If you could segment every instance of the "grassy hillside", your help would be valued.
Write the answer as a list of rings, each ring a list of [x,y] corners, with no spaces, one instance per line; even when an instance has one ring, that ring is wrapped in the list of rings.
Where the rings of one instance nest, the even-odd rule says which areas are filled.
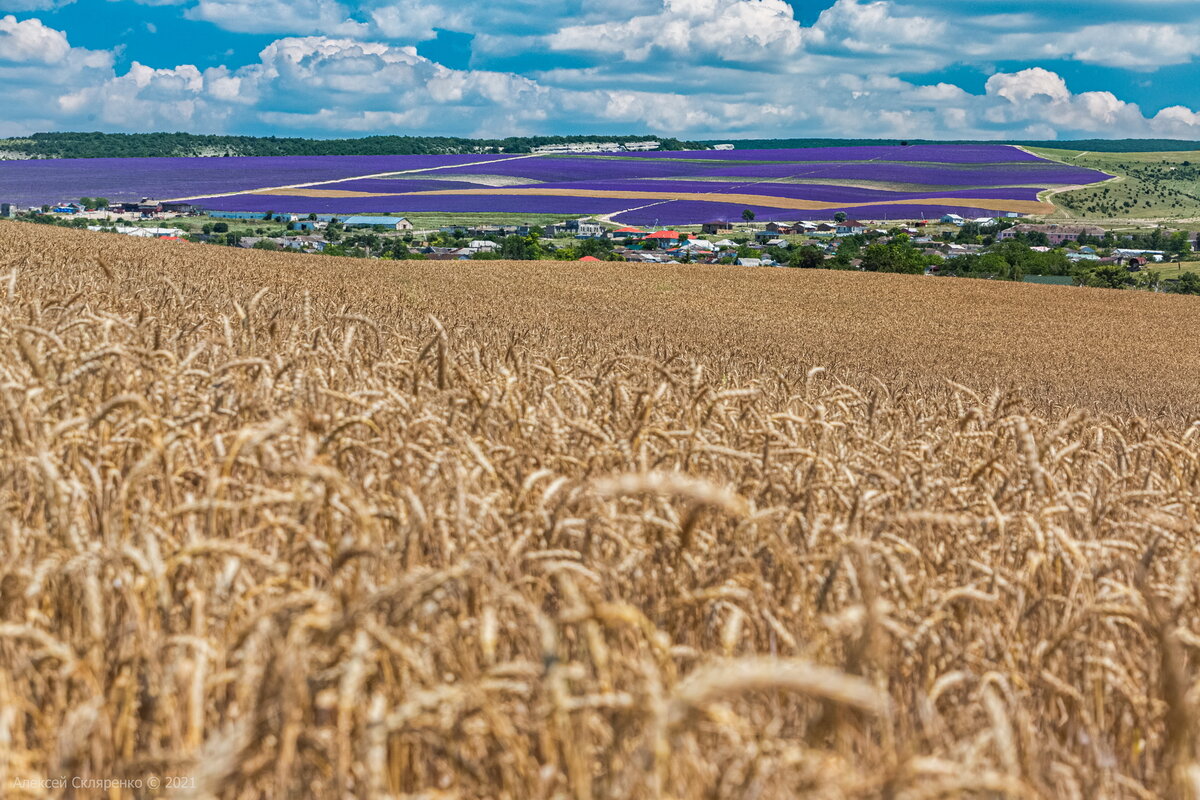
[[[1095,169],[1117,176],[1116,180],[1084,189],[1055,194],[1050,198],[1060,209],[1059,218],[1123,221],[1179,221],[1187,223],[1200,223],[1200,150],[1192,151],[1125,153],[1108,153],[1053,149],[1032,149],[1039,155],[1073,165]]]
[[[196,797],[757,798],[1190,797],[1199,765],[1194,626],[1200,609],[1195,535],[1200,506],[1195,347],[1146,347],[1146,338],[1189,343],[1200,320],[1200,303],[1185,297],[852,273],[612,264],[371,262],[269,254],[0,222],[0,438],[7,468],[0,481],[0,770],[6,789],[50,776],[148,781],[177,776]],[[147,797],[145,790],[113,788],[109,798]]]

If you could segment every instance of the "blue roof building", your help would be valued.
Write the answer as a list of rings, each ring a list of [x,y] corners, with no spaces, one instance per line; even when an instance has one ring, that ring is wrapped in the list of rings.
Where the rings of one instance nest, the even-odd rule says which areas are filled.
[[[344,227],[349,228],[383,226],[395,230],[413,230],[413,224],[403,217],[379,216],[351,216],[343,220]]]

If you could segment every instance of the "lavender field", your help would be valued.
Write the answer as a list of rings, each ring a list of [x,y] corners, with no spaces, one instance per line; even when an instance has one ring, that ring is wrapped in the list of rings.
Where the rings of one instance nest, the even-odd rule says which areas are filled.
[[[104,197],[114,201],[135,201],[145,197],[163,199],[250,190],[265,187],[337,179],[352,176],[435,168],[440,176],[441,168],[513,158],[501,155],[447,155],[425,156],[398,155],[394,156],[302,156],[280,157],[38,159],[0,161],[0,201],[20,205],[52,204],[75,201],[82,197]]]
[[[1048,211],[1037,199],[1040,190],[1061,186],[1092,184],[1109,178],[1103,173],[1043,160],[1019,148],[1005,145],[925,145],[909,147],[842,147],[783,150],[688,151],[608,155],[517,156],[513,155],[39,160],[0,162],[0,201],[24,205],[61,202],[89,195],[112,199],[186,199],[208,210],[340,213],[497,212],[612,215],[617,222],[672,225],[739,219],[748,208],[760,219],[824,219],[839,211],[866,219],[915,219],[952,212],[970,216]]]

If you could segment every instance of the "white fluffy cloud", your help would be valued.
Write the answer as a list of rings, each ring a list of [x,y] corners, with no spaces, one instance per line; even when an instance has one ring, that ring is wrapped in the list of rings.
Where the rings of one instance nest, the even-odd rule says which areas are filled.
[[[249,33],[276,33],[303,34],[323,32],[343,36],[360,36],[369,34],[369,25],[350,19],[350,9],[335,0],[201,0],[198,4],[186,11],[184,15],[191,19],[215,23],[227,30]]]
[[[46,26],[37,19],[19,21],[11,14],[0,18],[0,62],[53,64],[60,61],[66,56],[70,49],[66,35],[62,32]]]
[[[1052,132],[1062,130],[1104,137],[1131,137],[1200,138],[1200,114],[1182,106],[1168,108],[1151,117],[1145,116],[1138,105],[1123,101],[1110,92],[1096,91],[1072,94],[1062,76],[1042,68],[1031,68],[1014,73],[993,75],[986,84],[987,97],[1001,99],[1007,102],[990,105],[984,114],[988,120],[1001,125],[1026,124],[1029,131],[1048,131]]]
[[[656,13],[634,17],[630,19],[564,27],[548,37],[547,42],[555,50],[617,53],[627,59],[644,61],[656,51],[691,60],[706,58],[715,54],[730,62],[750,62],[779,58],[795,52],[803,43],[804,33],[794,18],[791,6],[782,0],[664,0],[662,8]]]
[[[754,136],[789,135],[986,138],[1088,135],[1200,138],[1200,113],[1182,105],[1150,115],[1110,92],[1073,92],[1061,75],[1042,67],[994,74],[980,94],[941,80],[899,79],[950,63],[972,48],[980,65],[1005,48],[1056,58],[1098,59],[1102,39],[1113,56],[1136,70],[1185,60],[1196,50],[1184,20],[1168,35],[1155,20],[1119,28],[1108,23],[1037,39],[1032,12],[975,15],[973,29],[990,35],[963,35],[964,18],[937,12],[942,0],[926,0],[919,9],[900,0],[836,0],[806,26],[784,0],[614,0],[603,8],[577,0],[563,0],[556,14],[543,14],[517,37],[492,24],[484,53],[541,52],[553,67],[519,76],[504,69],[450,69],[421,56],[414,45],[445,25],[474,30],[482,17],[505,19],[536,6],[535,0],[496,0],[486,6],[456,5],[447,12],[444,0],[388,0],[364,7],[334,0],[263,0],[191,0],[188,16],[256,32],[287,30],[248,64],[200,68],[191,65],[115,68],[115,52],[72,47],[64,33],[35,19],[0,16],[0,101],[5,107],[4,132],[79,129],[311,133],[429,132],[488,136],[568,130],[650,130],[669,135]],[[1005,4],[978,1],[999,12]]]
[[[948,26],[944,21],[922,15],[905,13],[888,0],[874,0],[870,2],[855,0],[838,0],[830,8],[823,11],[813,29],[818,41],[858,53],[888,53],[896,49],[917,46],[927,46],[942,42]]]
[[[350,6],[334,0],[199,0],[184,13],[187,18],[212,23],[226,30],[245,33],[306,34],[413,42],[428,40],[436,36],[435,28],[457,29],[471,26],[471,17],[461,10],[445,7],[434,0],[398,0]]]

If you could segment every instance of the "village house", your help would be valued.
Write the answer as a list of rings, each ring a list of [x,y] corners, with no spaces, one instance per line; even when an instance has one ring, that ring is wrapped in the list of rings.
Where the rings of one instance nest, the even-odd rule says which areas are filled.
[[[377,216],[351,216],[342,221],[346,229],[359,228],[371,228],[379,226],[398,231],[405,230],[413,230],[413,224],[403,217]]]
[[[1082,235],[1102,239],[1105,235],[1105,230],[1097,226],[1044,224],[1019,224],[1000,232],[997,236],[998,241],[1004,241],[1015,238],[1021,234],[1044,233],[1051,245],[1060,245],[1070,241],[1077,241]]]
[[[849,219],[837,224],[836,234],[840,236],[855,235],[860,235],[866,232],[867,226],[863,223],[853,219]]]
[[[613,239],[620,239],[641,238],[645,236],[646,232],[638,228],[626,226],[609,232],[609,237]]]
[[[705,222],[701,226],[702,233],[708,235],[728,235],[733,233],[734,229],[730,223],[722,221]]]
[[[328,243],[322,237],[314,236],[302,236],[283,237],[283,245],[291,249],[306,250],[323,251]]]
[[[644,237],[645,241],[653,243],[663,248],[672,247],[678,244],[680,240],[680,235],[677,231],[661,230],[650,234]]]

